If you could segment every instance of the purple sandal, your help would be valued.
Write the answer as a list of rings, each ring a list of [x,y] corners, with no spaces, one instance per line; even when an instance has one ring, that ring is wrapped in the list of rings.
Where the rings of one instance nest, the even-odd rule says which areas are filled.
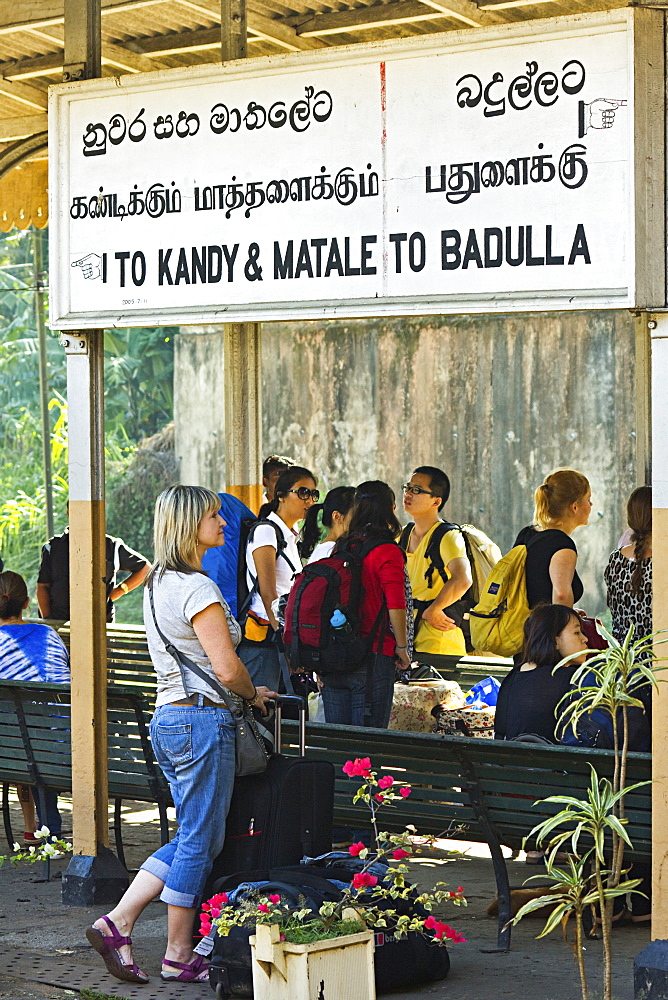
[[[112,934],[106,935],[99,929],[93,925],[86,929],[86,937],[91,945],[100,955],[104,961],[108,972],[121,981],[138,984],[145,984],[149,982],[149,977],[142,972],[134,961],[131,966],[123,962],[118,949],[125,945],[132,945],[131,938],[121,935],[114,923],[108,916],[104,916],[100,918],[104,920]]]
[[[186,983],[207,982],[209,978],[209,966],[201,954],[197,954],[191,963],[183,963],[171,960],[163,959],[163,965],[169,966],[182,971],[177,974],[172,975],[161,972],[161,979],[165,981],[178,981]]]

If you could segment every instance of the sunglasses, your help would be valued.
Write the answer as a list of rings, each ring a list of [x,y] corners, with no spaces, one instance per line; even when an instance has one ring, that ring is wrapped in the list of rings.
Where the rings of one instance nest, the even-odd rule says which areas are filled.
[[[418,486],[408,484],[404,484],[401,488],[404,493],[410,493],[415,496],[420,496],[418,495],[423,494],[434,497],[439,496]]]
[[[312,490],[305,487],[302,487],[296,490],[292,489],[285,492],[294,493],[303,501],[310,499],[312,499],[316,502],[319,500],[320,492],[317,488]]]

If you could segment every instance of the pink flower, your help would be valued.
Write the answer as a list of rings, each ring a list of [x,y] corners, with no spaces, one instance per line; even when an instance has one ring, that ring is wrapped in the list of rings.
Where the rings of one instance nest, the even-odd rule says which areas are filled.
[[[361,851],[365,849],[366,845],[362,842],[357,842],[350,845],[348,849],[351,856],[356,857],[360,855]]]
[[[375,800],[381,803],[384,801],[384,795],[380,793],[378,793],[374,795]]]
[[[343,766],[342,770],[350,777],[359,776],[367,778],[370,777],[371,762],[369,757],[361,758],[362,759],[357,758],[353,761],[347,761]]]
[[[280,895],[276,894],[269,895],[269,899],[272,904],[276,904],[280,903]]]
[[[377,783],[379,788],[383,790],[390,788],[394,783],[394,777],[388,775],[381,778]]]
[[[366,872],[358,873],[353,876],[352,884],[353,888],[358,889],[365,887],[372,887],[378,884],[378,878]]]
[[[433,915],[429,915],[427,919],[425,920],[424,924],[424,928],[428,930],[435,929],[437,925],[437,921]]]
[[[211,923],[210,919],[208,915],[203,913],[200,917],[200,925],[199,932],[201,936],[205,937],[209,935],[211,931]]]
[[[210,911],[211,915],[212,918],[215,919],[219,917],[221,912],[220,908],[212,906]]]
[[[402,797],[406,798],[407,797],[411,794],[411,790],[409,787],[405,786],[401,788],[400,787],[399,793]]]
[[[258,905],[258,911],[262,913],[266,914],[270,913],[270,909],[268,905],[263,903],[262,903]]]
[[[462,886],[458,886],[456,890],[457,894],[461,895],[464,893],[464,889]]]
[[[408,852],[401,848],[396,848],[392,853],[393,859],[397,860],[401,860],[404,858],[409,856],[409,852]]]
[[[228,898],[227,894],[223,892],[224,893],[219,893],[213,896],[209,902],[215,906],[220,906],[228,904]]]

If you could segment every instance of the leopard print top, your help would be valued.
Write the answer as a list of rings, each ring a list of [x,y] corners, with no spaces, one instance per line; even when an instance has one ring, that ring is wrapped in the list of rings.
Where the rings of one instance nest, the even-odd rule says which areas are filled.
[[[612,615],[612,633],[620,643],[625,638],[630,624],[634,624],[634,640],[645,637],[652,633],[652,557],[642,560],[641,565],[643,570],[641,584],[637,594],[631,590],[631,577],[636,566],[635,561],[626,557],[617,549],[611,553],[604,575],[607,588],[607,603]]]

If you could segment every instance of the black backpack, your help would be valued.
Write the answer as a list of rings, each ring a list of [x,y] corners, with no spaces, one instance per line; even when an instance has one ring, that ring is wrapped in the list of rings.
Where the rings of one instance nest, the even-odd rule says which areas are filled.
[[[462,535],[466,548],[467,557],[473,571],[474,561],[467,535],[460,525],[450,522],[440,522],[432,532],[425,554],[428,565],[424,575],[430,588],[433,584],[435,574],[439,575],[444,584],[449,580],[440,550],[442,540],[447,532],[457,529]],[[473,586],[453,604],[443,609],[444,613],[454,621],[464,634],[467,653],[473,652],[474,648],[471,638],[468,614],[477,602]],[[403,528],[399,540],[400,547],[407,553],[409,540],[413,527],[412,522]],[[423,611],[433,602],[414,600],[414,606],[416,610],[415,625],[415,636]]]
[[[349,883],[354,875],[364,867],[365,862],[346,854],[333,852],[320,858],[310,859],[301,865],[263,871],[247,872],[219,880],[214,887],[216,892],[229,892],[242,884],[248,885],[248,896],[256,892],[261,896],[274,892],[296,906],[301,896],[316,913],[324,901],[341,899],[341,890],[335,883]],[[405,939],[395,940],[391,925],[375,934],[375,975],[377,992],[382,992],[443,979],[449,973],[450,961],[446,948],[435,944],[413,931]],[[215,937],[210,962],[210,985],[219,997],[249,997],[253,995],[249,937],[254,933],[254,927],[234,927],[228,937]],[[424,917],[428,914],[420,904],[411,900],[389,899],[376,902],[379,908],[396,909],[399,914],[408,913]],[[385,863],[379,863],[374,873],[381,878],[388,871]],[[261,882],[261,886],[253,887],[253,882]]]
[[[237,620],[243,629],[253,598],[258,590],[259,584],[257,578],[253,578],[253,585],[249,589],[247,579],[247,572],[252,576],[248,568],[246,556],[247,544],[251,541],[256,528],[262,525],[268,525],[272,527],[276,535],[277,550],[276,558],[283,557],[295,574],[300,566],[294,566],[285,552],[287,543],[279,525],[273,520],[266,518],[254,518],[248,517],[241,519],[238,546],[237,577]]]

